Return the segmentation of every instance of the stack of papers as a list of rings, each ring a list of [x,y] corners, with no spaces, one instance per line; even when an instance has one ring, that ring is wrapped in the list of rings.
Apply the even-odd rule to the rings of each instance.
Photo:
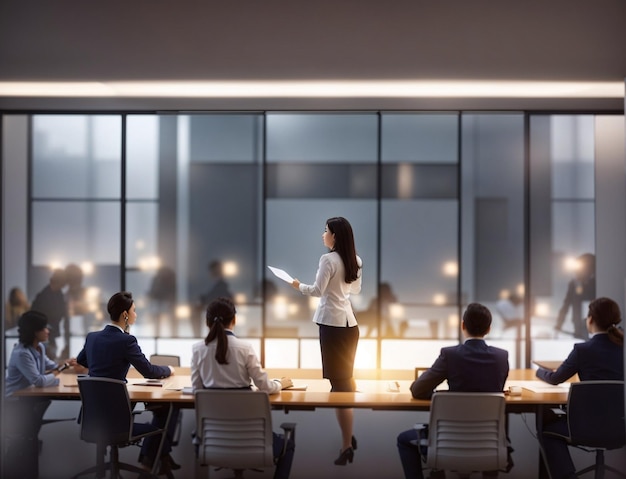
[[[570,386],[571,383],[564,383],[557,385],[552,385],[548,383],[538,380],[531,380],[525,381],[521,380],[519,381],[507,381],[505,388],[506,389],[512,385],[515,386],[520,386],[525,389],[529,390],[536,393],[565,393],[569,392]]]

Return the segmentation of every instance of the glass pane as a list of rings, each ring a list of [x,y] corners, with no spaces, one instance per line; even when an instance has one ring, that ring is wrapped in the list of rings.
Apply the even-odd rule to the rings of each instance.
[[[162,264],[163,260],[159,257],[157,248],[158,236],[157,230],[158,214],[156,203],[132,203],[130,202],[126,204],[126,259],[127,267],[137,267],[143,269],[155,269]]]
[[[33,166],[32,181],[34,198],[117,198],[120,194],[121,178],[120,174],[121,156],[121,117],[110,115],[34,115],[33,120],[33,147],[32,152]]]
[[[524,267],[524,227],[525,147],[524,118],[522,114],[463,114],[462,119],[462,221],[462,287],[464,304],[475,301],[486,305],[492,313],[493,321],[489,339],[507,338],[498,344],[510,351],[509,360],[511,367],[521,367],[523,360],[522,350],[525,288]]]
[[[394,163],[447,163],[456,164],[458,160],[458,114],[421,114],[383,113],[382,118],[382,161]]]
[[[120,211],[118,202],[48,202],[34,201],[32,205],[32,238],[33,246],[32,261],[33,265],[64,265],[70,262],[81,263],[87,262],[95,264],[120,264]]]
[[[457,290],[458,206],[456,201],[426,201],[418,200],[406,201],[384,200],[381,207],[381,252],[380,316],[382,323],[383,335],[387,337],[455,337],[457,327],[449,322],[450,314],[456,317]]]
[[[589,301],[595,297],[595,190],[594,125],[592,116],[536,115],[530,117],[531,137],[531,229],[531,261],[532,335],[536,338],[556,338],[554,348],[567,347],[572,340],[587,339],[587,331],[584,322]],[[546,350],[536,350],[533,354],[535,359],[550,359],[540,355],[547,355]]]
[[[374,114],[315,114],[267,113],[267,162],[316,163],[362,163],[373,162],[377,160],[378,117]]]
[[[159,118],[154,115],[133,115],[127,117],[127,135],[126,140],[127,144],[126,173],[126,194],[129,199],[158,199],[159,164],[160,144]]]
[[[191,162],[228,163],[258,163],[262,157],[263,116],[259,115],[227,114],[219,114],[217,115],[197,115],[189,116],[190,128],[189,149]]]
[[[186,183],[178,186],[184,195],[177,196],[188,208],[179,212],[178,225],[184,224],[185,231],[176,238],[178,262],[181,257],[187,271],[184,278],[188,285],[186,293],[191,308],[193,337],[203,337],[206,333],[206,326],[203,319],[206,306],[218,295],[232,296],[236,302],[239,336],[262,336],[262,276],[261,251],[263,172],[260,154],[263,150],[262,115],[243,115],[217,114],[179,117],[179,151],[182,159],[188,154]],[[160,207],[159,225],[167,221],[166,208]],[[162,195],[160,203],[166,201]],[[159,242],[164,237],[161,232]]]
[[[554,198],[565,199],[577,198],[582,199],[592,199],[594,195],[594,117],[590,115],[584,115],[570,116],[559,115],[550,117],[550,128],[551,140],[550,144],[552,161],[552,178]]]

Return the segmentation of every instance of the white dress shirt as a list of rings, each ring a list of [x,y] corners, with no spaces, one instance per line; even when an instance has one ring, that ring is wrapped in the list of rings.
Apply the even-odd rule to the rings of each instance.
[[[313,322],[330,326],[345,327],[347,322],[348,327],[357,326],[357,321],[350,300],[350,294],[358,294],[361,290],[362,260],[357,255],[357,262],[359,268],[356,280],[351,283],[345,283],[345,269],[343,261],[337,252],[331,252],[321,256],[314,284],[310,285],[300,283],[299,288],[302,294],[321,298],[313,318]]]
[[[228,351],[226,357],[228,364],[219,364],[215,357],[217,346],[217,340],[213,340],[207,346],[203,341],[194,344],[192,348],[191,375],[193,390],[209,388],[243,388],[251,386],[251,380],[257,388],[270,394],[277,393],[281,390],[281,383],[269,379],[267,374],[263,369],[252,347],[249,343],[234,336],[231,331],[227,330],[228,338]]]

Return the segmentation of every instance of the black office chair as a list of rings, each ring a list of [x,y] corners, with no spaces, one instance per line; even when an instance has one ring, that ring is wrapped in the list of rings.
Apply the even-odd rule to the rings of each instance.
[[[624,381],[608,381],[584,381],[571,384],[567,406],[567,418],[569,435],[565,436],[548,431],[543,434],[560,437],[570,445],[589,452],[595,452],[596,456],[595,464],[576,472],[577,477],[589,471],[595,471],[595,478],[600,479],[604,477],[604,471],[610,471],[626,478],[623,472],[605,464],[604,451],[621,448],[626,445],[626,433],[624,391]]]
[[[95,472],[97,477],[104,477],[105,471],[109,469],[111,478],[118,478],[121,469],[146,475],[145,470],[137,466],[119,462],[119,448],[131,445],[137,445],[146,437],[160,435],[161,439],[156,457],[160,458],[165,438],[165,429],[161,429],[148,425],[144,425],[151,430],[143,433],[135,433],[134,416],[125,381],[99,377],[86,377],[77,379],[82,404],[81,415],[81,439],[87,442],[96,444],[97,450],[96,465],[73,476],[75,478],[86,474]],[[152,471],[152,476],[156,476],[159,461],[155,459]],[[105,463],[106,447],[110,447],[109,461]]]

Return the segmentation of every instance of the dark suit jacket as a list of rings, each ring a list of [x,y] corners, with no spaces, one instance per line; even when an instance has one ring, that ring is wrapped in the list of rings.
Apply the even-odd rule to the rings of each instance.
[[[113,325],[107,325],[103,330],[89,333],[86,338],[84,347],[77,357],[77,362],[88,368],[90,376],[111,378],[121,380],[126,380],[126,376],[131,364],[135,367],[140,374],[147,378],[160,378],[169,377],[171,373],[169,367],[152,365],[142,352],[135,337],[125,333]]]
[[[414,398],[421,399],[429,399],[437,386],[447,379],[450,391],[459,392],[502,392],[509,370],[508,351],[487,345],[483,339],[468,339],[462,344],[441,349],[440,355],[430,369],[422,373],[417,380],[413,382],[410,388]]]
[[[580,381],[593,380],[624,380],[624,366],[623,347],[612,342],[607,334],[596,334],[586,342],[575,344],[573,350],[557,370],[553,371],[543,368],[538,369],[536,373],[537,377],[551,384],[560,384],[578,373]]]

